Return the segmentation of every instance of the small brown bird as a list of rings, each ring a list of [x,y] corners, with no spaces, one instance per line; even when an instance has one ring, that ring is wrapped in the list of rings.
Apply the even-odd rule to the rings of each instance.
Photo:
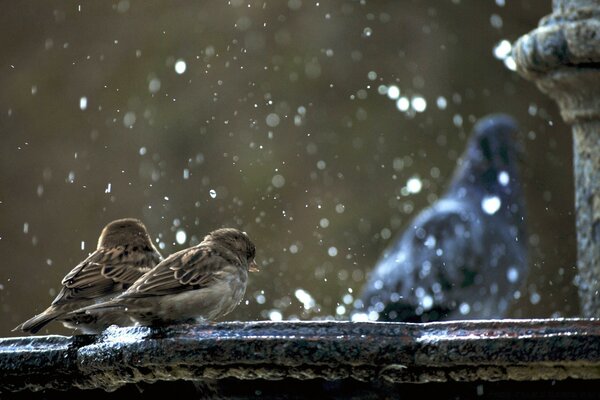
[[[126,315],[141,325],[161,325],[208,320],[213,320],[229,313],[240,303],[245,293],[249,272],[259,271],[255,262],[255,246],[244,232],[231,228],[217,229],[206,236],[200,244],[180,251],[171,255],[139,279],[126,291],[109,301],[84,308],[73,313],[78,314],[119,316]]]
[[[149,271],[162,260],[162,256],[154,246],[144,225],[140,220],[127,218],[114,221],[105,226],[100,236],[96,250],[67,274],[62,281],[63,287],[50,306],[46,310],[21,324],[14,329],[34,334],[47,324],[54,320],[61,321],[66,327],[79,329],[86,333],[97,333],[112,324],[119,323],[133,325],[132,320],[120,320],[100,319],[85,315],[74,316],[66,314],[72,311],[101,301],[105,301],[124,291],[145,273]]]

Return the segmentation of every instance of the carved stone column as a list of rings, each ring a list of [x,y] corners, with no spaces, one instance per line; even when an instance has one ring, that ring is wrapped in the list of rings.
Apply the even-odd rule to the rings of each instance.
[[[563,119],[572,126],[574,145],[575,199],[578,250],[578,282],[582,314],[587,317],[600,317],[600,0],[553,0],[553,13],[541,19],[538,28],[520,38],[512,48],[519,75],[535,82],[539,89],[557,102]]]

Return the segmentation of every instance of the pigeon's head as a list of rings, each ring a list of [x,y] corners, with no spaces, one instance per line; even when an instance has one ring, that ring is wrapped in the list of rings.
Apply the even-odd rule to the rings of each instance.
[[[483,192],[500,194],[504,193],[510,194],[513,190],[516,183],[517,167],[519,155],[518,143],[516,139],[516,134],[519,129],[517,123],[512,117],[502,114],[495,114],[483,118],[476,123],[463,161],[463,167],[457,179],[456,185],[474,185],[481,188]]]

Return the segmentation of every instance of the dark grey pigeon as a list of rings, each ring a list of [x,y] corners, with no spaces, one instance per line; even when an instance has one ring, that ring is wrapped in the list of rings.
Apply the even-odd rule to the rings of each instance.
[[[518,156],[515,134],[518,130],[517,123],[507,115],[490,115],[477,122],[448,190],[439,200],[416,216],[405,231],[381,257],[365,286],[361,298],[364,308],[356,311],[370,314],[370,318],[391,321],[422,322],[439,320],[504,318],[516,291],[520,289],[527,273],[527,245],[524,201],[516,164]]]

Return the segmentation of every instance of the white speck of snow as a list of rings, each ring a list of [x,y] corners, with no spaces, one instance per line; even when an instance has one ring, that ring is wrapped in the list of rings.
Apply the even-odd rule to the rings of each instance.
[[[498,175],[498,182],[503,186],[505,186],[509,184],[510,178],[509,174],[505,171],[501,171]]]
[[[214,189],[210,189],[209,193],[210,197],[214,199],[215,198],[217,197],[217,193]]]
[[[395,100],[400,96],[400,90],[396,85],[392,85],[388,87],[387,88],[387,95],[390,99]]]
[[[329,225],[329,220],[327,218],[323,218],[319,221],[319,225],[323,228],[327,228]]]
[[[85,250],[85,241],[81,241],[81,250]]]
[[[412,177],[407,181],[406,186],[408,192],[412,194],[415,194],[420,192],[422,188],[422,184],[421,180],[417,177]]]
[[[338,203],[335,207],[336,212],[340,214],[344,212],[345,211],[345,207],[344,205],[340,203],[339,205]]]
[[[187,235],[185,231],[183,230],[178,230],[176,233],[176,241],[179,245],[183,245],[186,241],[187,239]]]
[[[330,246],[328,250],[328,254],[330,257],[334,257],[337,256],[338,252],[337,248],[333,246]]]
[[[112,184],[109,182],[107,185],[106,190],[105,188],[105,193],[111,193],[112,188]]]
[[[174,66],[175,70],[176,73],[181,75],[182,74],[186,71],[187,67],[186,63],[183,59],[179,59],[175,62]]]
[[[343,305],[338,305],[336,308],[336,314],[339,315],[344,315],[346,311],[346,307]]]
[[[496,196],[487,196],[483,198],[481,202],[481,206],[484,212],[490,215],[492,215],[496,213],[500,208],[502,204],[500,198]]]
[[[87,109],[88,101],[87,97],[84,96],[80,98],[79,102],[79,106],[81,110],[85,110]]]
[[[23,233],[26,234],[29,232],[29,225],[26,221],[23,226]]]
[[[530,299],[531,304],[537,304],[540,302],[541,298],[540,294],[536,292],[532,293],[531,292]]]
[[[190,170],[186,168],[183,171],[183,179],[185,180],[189,179],[190,175]]]

